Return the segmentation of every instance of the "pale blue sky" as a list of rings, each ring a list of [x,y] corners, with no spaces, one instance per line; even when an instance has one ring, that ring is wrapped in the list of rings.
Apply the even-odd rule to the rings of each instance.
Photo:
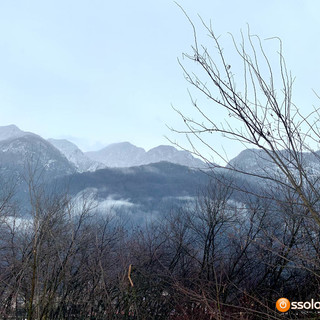
[[[147,149],[167,142],[164,135],[183,143],[183,138],[170,132],[165,124],[182,129],[181,121],[171,108],[171,104],[184,111],[192,113],[185,80],[176,59],[184,52],[188,51],[192,42],[192,31],[181,11],[173,1],[165,0],[110,1],[104,0],[2,1],[0,5],[0,95],[1,125],[16,124],[23,130],[35,132],[46,138],[67,138],[75,142],[84,150],[102,146],[113,142],[128,141]],[[223,1],[181,0],[180,3],[199,27],[198,13],[207,21],[211,19],[216,33],[225,36],[229,31],[239,36],[239,29],[246,29],[246,23],[250,24],[251,30],[262,38],[278,36],[283,40],[285,56],[289,67],[297,78],[295,85],[297,103],[303,108],[319,103],[312,94],[311,87],[320,93],[319,35],[320,31],[319,13],[320,5],[319,1],[276,0],[270,1],[244,0]],[[235,156],[241,148],[228,143],[225,148],[230,157]],[[215,137],[211,143],[219,149],[224,140]]]

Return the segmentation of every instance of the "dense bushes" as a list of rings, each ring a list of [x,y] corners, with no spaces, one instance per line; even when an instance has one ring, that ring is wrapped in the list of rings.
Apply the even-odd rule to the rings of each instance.
[[[32,192],[32,220],[15,219],[7,209],[2,211],[0,259],[0,314],[3,319],[222,319],[275,319],[281,316],[275,309],[275,301],[281,297],[303,301],[312,298],[317,299],[319,286],[319,227],[310,220],[292,194],[277,192],[278,198],[268,199],[250,197],[244,194],[241,202],[232,200],[232,188],[230,183],[215,181],[200,194],[197,203],[190,203],[189,207],[164,213],[162,219],[134,228],[113,213],[97,213],[88,199],[75,203],[65,195],[48,197],[37,189]],[[292,313],[284,316],[295,318]]]

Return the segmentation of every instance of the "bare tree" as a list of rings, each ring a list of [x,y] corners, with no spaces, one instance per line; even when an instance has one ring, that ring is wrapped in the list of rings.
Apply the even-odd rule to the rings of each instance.
[[[230,40],[237,58],[236,62],[230,60],[229,56],[222,46],[220,38],[214,32],[211,24],[207,24],[201,19],[202,25],[211,42],[210,48],[202,44],[198,39],[197,28],[184,11],[193,29],[194,43],[191,47],[191,53],[183,53],[184,61],[178,60],[184,72],[186,80],[203,96],[207,98],[208,103],[204,105],[199,104],[196,99],[191,98],[193,106],[198,114],[196,118],[189,117],[185,112],[175,109],[182,118],[187,128],[186,130],[172,130],[187,135],[191,144],[191,151],[205,160],[210,164],[209,160],[197,149],[197,141],[206,146],[226,164],[228,169],[286,186],[298,194],[301,205],[306,208],[306,215],[311,215],[314,221],[320,226],[319,203],[319,175],[306,165],[307,161],[318,161],[320,156],[314,151],[319,145],[319,108],[315,108],[312,112],[305,114],[292,102],[292,94],[293,78],[287,69],[283,53],[281,40],[277,37],[268,40],[278,41],[277,64],[273,63],[273,57],[268,57],[261,40],[258,36],[251,34],[249,27],[246,34],[241,32],[241,40],[239,44],[234,36],[230,34]],[[235,143],[240,143],[247,148],[256,148],[262,152],[254,152],[256,156],[262,158],[270,167],[256,171],[242,169],[229,163],[227,157],[211,146],[205,134],[219,134]],[[220,123],[215,120],[213,112],[222,112],[225,116],[225,121]],[[193,65],[188,65],[188,61],[193,61]],[[242,64],[242,72],[237,69]],[[193,70],[195,64],[196,71]]]

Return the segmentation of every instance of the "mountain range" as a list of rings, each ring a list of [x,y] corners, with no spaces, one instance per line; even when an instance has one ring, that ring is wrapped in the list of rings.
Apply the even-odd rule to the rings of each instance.
[[[130,208],[130,212],[136,211],[136,215],[148,212],[158,212],[164,207],[168,208],[175,203],[186,201],[196,197],[200,185],[207,181],[207,176],[195,168],[206,167],[200,159],[196,159],[189,153],[185,151],[180,151],[170,146],[159,146],[147,151],[128,142],[113,144],[95,152],[83,152],[74,144],[67,140],[50,139],[46,140],[34,133],[22,131],[15,125],[0,127],[0,179],[5,180],[15,181],[17,201],[28,202],[29,184],[31,180],[41,184],[48,190],[54,188],[60,188],[67,191],[71,196],[75,198],[84,192],[91,195],[97,203],[104,206],[112,204],[116,208],[120,209]]]
[[[67,174],[73,171],[81,172],[92,171],[108,167],[128,167],[137,166],[164,161],[196,168],[205,167],[204,162],[192,156],[189,152],[177,150],[175,147],[163,145],[153,148],[147,152],[142,148],[135,146],[129,142],[115,143],[97,151],[87,152],[83,152],[73,143],[67,140],[61,139],[51,139],[45,140],[41,137],[33,133],[20,130],[17,126],[13,125],[0,127],[0,137],[2,158],[10,158],[11,155],[17,155],[20,149],[21,156],[20,161],[37,154],[40,155],[42,165],[49,167],[58,162],[65,163],[66,158],[69,163],[65,173]],[[46,156],[52,156],[51,163],[45,162]]]
[[[234,169],[240,172],[243,172],[255,175],[273,177],[279,177],[283,176],[283,174],[271,158],[265,151],[256,149],[245,149],[237,156],[231,160],[229,162],[226,167]],[[316,152],[305,152],[299,154],[299,160],[303,165],[303,170],[310,176],[320,176],[320,151]],[[280,150],[279,154],[285,166],[291,169],[289,170],[293,173],[299,174],[296,162],[292,157],[292,154],[285,150]]]
[[[50,139],[46,140],[34,133],[22,131],[15,125],[0,127],[0,179],[15,181],[17,198],[27,201],[28,195],[28,185],[30,178],[51,188],[56,187],[66,190],[71,196],[76,198],[85,192],[102,208],[129,210],[131,215],[142,217],[151,212],[159,212],[168,210],[171,206],[194,200],[198,195],[200,189],[208,185],[212,174],[219,178],[219,175],[230,177],[239,189],[252,190],[252,194],[259,191],[263,186],[253,177],[234,174],[234,169],[258,175],[278,174],[278,170],[265,152],[260,150],[250,149],[245,150],[229,162],[225,168],[207,170],[208,166],[198,158],[193,157],[191,153],[178,150],[171,146],[161,145],[147,151],[128,142],[116,143],[97,151],[83,152],[74,144],[67,140]],[[312,174],[320,175],[320,163],[318,153],[304,153],[305,169]],[[234,192],[232,196],[237,202],[238,193]]]
[[[151,149],[146,152],[143,148],[135,146],[127,141],[122,143],[118,143],[112,144],[98,151],[86,152],[85,155],[92,160],[103,164],[107,167],[128,167],[137,166],[164,161],[195,168],[204,168],[205,166],[204,162],[199,159],[194,157],[188,151],[181,151],[171,146],[165,145],[161,145]]]
[[[9,175],[13,173],[25,176],[32,171],[42,172],[52,178],[75,173],[77,168],[56,148],[49,142],[38,135],[28,132],[21,131],[18,127],[11,125],[6,127],[0,127],[0,171],[4,174]]]
[[[102,168],[105,166],[103,164],[97,161],[92,160],[84,153],[73,143],[67,140],[63,139],[48,139],[47,141],[53,145],[57,149],[67,158],[70,163],[74,165],[78,173],[79,172],[94,171]]]

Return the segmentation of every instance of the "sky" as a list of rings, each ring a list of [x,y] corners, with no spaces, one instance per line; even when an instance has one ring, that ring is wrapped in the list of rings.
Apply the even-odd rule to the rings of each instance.
[[[180,110],[187,115],[194,115],[188,91],[205,103],[184,79],[183,72],[177,61],[184,52],[189,52],[193,41],[192,27],[175,2],[167,0],[138,0],[134,1],[80,0],[56,1],[31,0],[27,1],[1,1],[0,9],[0,125],[16,124],[20,129],[36,133],[45,138],[64,138],[74,142],[84,151],[99,149],[110,143],[128,141],[147,150],[161,144],[169,144],[168,138],[188,148],[185,137],[171,131],[168,127],[183,129],[184,125],[172,106]],[[319,37],[320,29],[320,20],[318,16],[320,5],[318,0],[272,0],[268,1],[246,0],[206,1],[182,0],[178,3],[183,7],[197,27],[199,36],[205,42],[209,41],[199,19],[198,14],[207,22],[211,21],[214,31],[224,39],[228,39],[228,31],[240,40],[240,30],[246,30],[248,23],[251,31],[263,39],[275,36],[281,37],[288,67],[296,78],[294,87],[296,103],[303,109],[320,103],[311,90],[320,91]],[[213,148],[227,153],[229,158],[235,157],[244,146],[225,140],[218,135],[207,140]],[[220,121],[224,116],[211,106],[211,115]],[[209,152],[198,146],[204,153]]]

